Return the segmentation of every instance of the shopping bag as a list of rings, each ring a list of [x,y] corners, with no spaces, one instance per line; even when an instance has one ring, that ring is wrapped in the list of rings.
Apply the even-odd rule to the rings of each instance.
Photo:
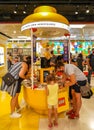
[[[9,72],[5,74],[2,78],[2,79],[5,83],[7,86],[11,86],[16,80],[11,74],[11,72],[10,74]]]
[[[85,86],[80,86],[81,95],[83,99],[84,98],[89,99],[93,94],[93,92],[92,92],[90,84],[87,82]]]

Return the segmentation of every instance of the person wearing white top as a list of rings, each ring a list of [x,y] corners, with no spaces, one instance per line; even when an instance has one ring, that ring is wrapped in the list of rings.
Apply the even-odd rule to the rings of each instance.
[[[61,71],[66,73],[69,78],[70,76],[70,80],[67,81],[66,79],[64,86],[68,86],[72,87],[72,92],[71,90],[73,102],[73,109],[67,113],[69,118],[72,119],[79,118],[79,114],[81,107],[82,103],[81,99],[80,86],[82,86],[86,85],[87,81],[87,78],[81,70],[76,66],[72,64],[64,64],[60,62],[60,63],[57,64],[57,66],[60,70]]]

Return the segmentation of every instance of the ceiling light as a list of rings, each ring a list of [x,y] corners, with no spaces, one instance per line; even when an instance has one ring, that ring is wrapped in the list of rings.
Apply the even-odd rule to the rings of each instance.
[[[86,13],[89,13],[90,11],[87,5],[86,7]]]
[[[25,36],[17,36],[18,39],[31,39],[31,37]]]
[[[78,14],[78,11],[75,11],[75,14]]]
[[[79,10],[79,5],[77,5],[76,8],[75,14],[78,14]]]
[[[15,8],[14,12],[13,10],[14,14],[18,14],[17,13],[18,6],[16,4]]]
[[[26,11],[24,9],[23,14],[26,14]]]
[[[90,12],[88,8],[86,11],[86,13],[89,13]]]
[[[23,14],[26,14],[26,10],[27,6],[25,3],[24,7]]]
[[[14,14],[17,14],[17,12],[18,11],[14,10]]]
[[[13,33],[16,34],[16,30],[14,30]]]

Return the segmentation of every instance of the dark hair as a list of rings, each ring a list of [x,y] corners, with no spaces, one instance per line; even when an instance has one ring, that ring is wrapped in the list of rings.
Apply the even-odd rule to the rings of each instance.
[[[77,58],[76,60],[75,58],[70,61],[75,63],[76,61],[77,63]]]
[[[65,65],[61,62],[58,62],[55,67],[56,69],[62,67],[60,66],[64,66]]]
[[[18,59],[20,58],[16,56],[15,58],[14,56],[14,59]]]
[[[55,77],[54,73],[50,73],[52,74],[49,74],[46,78],[47,83],[50,83],[52,81],[56,81],[56,77]]]
[[[54,54],[53,50],[52,49],[51,54]]]
[[[26,63],[29,65],[27,66],[31,65],[31,56],[27,56],[26,59]]]
[[[78,57],[83,58],[83,57],[82,53],[79,53]]]

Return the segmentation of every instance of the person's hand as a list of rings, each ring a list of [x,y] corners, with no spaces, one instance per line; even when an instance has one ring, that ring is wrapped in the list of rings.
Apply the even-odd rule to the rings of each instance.
[[[30,79],[30,77],[31,76],[27,75],[26,74],[25,79]]]
[[[87,67],[89,68],[87,69],[92,70],[92,67],[90,66]]]
[[[66,87],[70,86],[70,82],[69,81],[65,81],[64,86]]]

